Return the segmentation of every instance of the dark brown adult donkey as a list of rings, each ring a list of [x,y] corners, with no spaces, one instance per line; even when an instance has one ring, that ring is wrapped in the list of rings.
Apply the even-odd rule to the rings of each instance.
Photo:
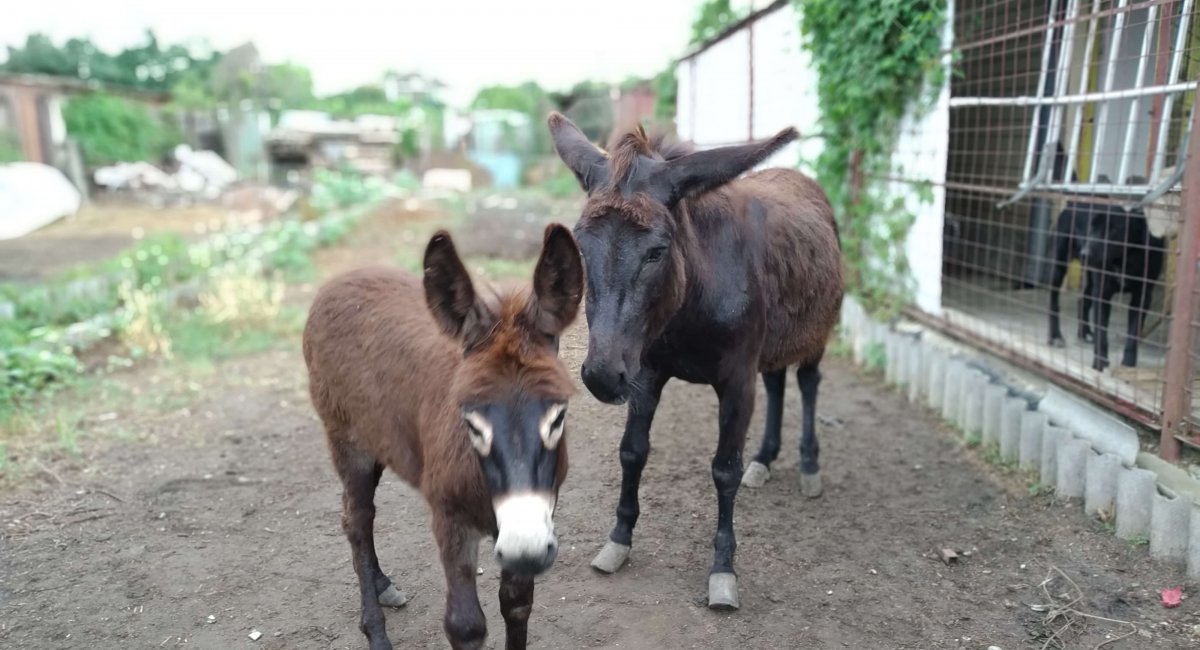
[[[437,233],[425,252],[423,286],[420,278],[392,269],[359,269],[329,281],[315,297],[303,337],[313,403],[326,431],[333,462],[343,484],[343,528],[349,540],[361,594],[361,627],[373,650],[390,649],[381,605],[402,606],[408,599],[380,569],[373,539],[374,493],[385,466],[419,490],[429,504],[447,584],[444,630],[453,649],[482,648],[487,627],[475,587],[479,538],[494,536],[496,557],[501,567],[500,600],[509,650],[526,648],[526,633],[533,600],[534,576],[550,568],[558,553],[552,518],[558,491],[567,474],[565,415],[573,384],[557,356],[558,336],[575,318],[582,295],[584,272],[580,253],[568,229],[551,224],[534,274],[532,292],[479,296],[447,233]]]
[[[739,483],[759,487],[769,476],[769,465],[778,456],[786,368],[795,365],[803,398],[800,488],[810,498],[821,494],[815,419],[819,364],[839,314],[843,293],[842,258],[835,221],[825,193],[815,182],[794,169],[769,169],[738,178],[798,136],[790,127],[769,140],[697,152],[647,137],[641,128],[616,136],[606,152],[597,148],[566,118],[554,112],[548,122],[557,151],[589,196],[575,230],[587,271],[586,315],[591,337],[581,375],[589,391],[602,402],[630,404],[619,456],[624,475],[614,529],[592,566],[606,574],[619,570],[628,557],[638,513],[638,487],[649,449],[649,430],[664,385],[671,377],[713,386],[719,399],[719,437],[711,468],[718,498],[718,519],[709,584],[709,606],[719,610],[739,607],[733,559],[736,545],[733,523],[734,503]],[[761,372],[768,395],[765,433],[761,450],[743,478],[742,452],[754,404],[754,380]]]

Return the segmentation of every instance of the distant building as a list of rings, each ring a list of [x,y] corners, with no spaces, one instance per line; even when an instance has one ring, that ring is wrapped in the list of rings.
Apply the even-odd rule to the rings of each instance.
[[[415,73],[400,73],[392,71],[385,74],[382,85],[387,101],[391,102],[408,101],[415,104],[428,102],[442,103],[442,94],[447,86],[439,80]]]
[[[70,97],[102,91],[111,94],[120,95],[143,103],[155,111],[169,100],[166,94],[103,85],[98,82],[44,75],[0,73],[0,136],[16,145],[25,160],[54,166],[62,171],[81,189],[86,190],[86,183],[78,150],[70,143],[61,109]]]

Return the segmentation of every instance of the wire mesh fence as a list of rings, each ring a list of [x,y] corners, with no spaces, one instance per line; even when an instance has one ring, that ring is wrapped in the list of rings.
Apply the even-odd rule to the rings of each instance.
[[[1167,391],[1186,391],[1187,423],[1200,426],[1200,392],[1193,398],[1194,367],[1200,358],[1190,331],[1173,341],[1169,335],[1177,287],[1191,298],[1197,288],[1178,285],[1185,177],[1200,170],[1186,164],[1200,64],[1200,37],[1194,0],[1009,0],[955,2],[942,278],[943,321],[964,335],[1151,426],[1162,426]],[[1174,353],[1186,356],[1187,378],[1170,386],[1164,369]],[[1190,313],[1182,315],[1196,329],[1200,321]]]

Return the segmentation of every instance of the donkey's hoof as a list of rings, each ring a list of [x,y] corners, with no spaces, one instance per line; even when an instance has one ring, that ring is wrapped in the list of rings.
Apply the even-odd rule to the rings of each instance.
[[[396,608],[403,607],[410,599],[409,595],[405,592],[398,590],[393,583],[386,588],[383,592],[379,594],[378,598],[380,606],[394,607]]]
[[[770,469],[765,465],[756,461],[752,461],[747,467],[743,475],[741,483],[744,487],[757,488],[763,487],[770,477]]]
[[[739,609],[739,604],[736,575],[732,573],[714,573],[709,575],[708,605],[710,609],[721,611],[733,611]]]
[[[595,557],[591,563],[592,568],[604,574],[611,574],[615,573],[622,568],[628,559],[631,550],[630,546],[617,543],[610,540]]]
[[[810,474],[801,473],[800,480],[801,493],[806,497],[811,498],[816,498],[821,496],[823,492],[822,482],[820,472]]]

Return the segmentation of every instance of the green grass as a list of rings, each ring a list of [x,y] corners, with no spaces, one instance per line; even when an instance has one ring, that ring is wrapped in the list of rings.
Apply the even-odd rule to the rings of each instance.
[[[865,368],[870,371],[882,371],[886,368],[887,358],[886,349],[883,343],[877,342],[867,345],[864,351]]]
[[[532,276],[533,270],[536,260],[514,260],[495,258],[474,258],[466,262],[471,271],[482,271],[482,275],[487,279],[496,281],[503,280],[529,280]]]
[[[59,448],[72,457],[77,457],[81,455],[79,446],[80,424],[81,417],[75,412],[57,411],[54,416],[55,433]]]
[[[1133,537],[1128,541],[1130,545],[1135,548],[1149,545],[1150,541],[1147,537],[1142,536],[1138,535]]]
[[[1042,483],[1040,480],[1034,479],[1030,483],[1028,490],[1031,497],[1037,497],[1051,495],[1054,491],[1053,487]]]
[[[202,365],[215,361],[265,351],[287,342],[302,330],[304,315],[299,310],[284,308],[277,320],[268,326],[236,327],[226,323],[214,322],[201,312],[189,313],[168,319],[163,325],[171,341],[173,354],[190,363]]]

